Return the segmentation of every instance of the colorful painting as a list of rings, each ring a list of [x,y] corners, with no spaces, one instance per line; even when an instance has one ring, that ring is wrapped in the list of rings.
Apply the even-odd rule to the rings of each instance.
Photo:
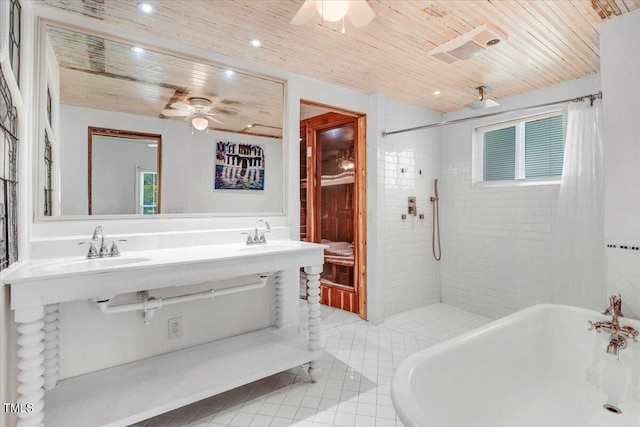
[[[264,148],[258,145],[250,144],[237,143],[225,141],[217,141],[216,145],[215,176],[214,189],[219,190],[264,190],[265,156]]]

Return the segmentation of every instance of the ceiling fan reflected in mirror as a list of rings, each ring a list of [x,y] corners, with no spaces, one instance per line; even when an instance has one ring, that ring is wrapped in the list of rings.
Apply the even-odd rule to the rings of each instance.
[[[299,10],[290,22],[294,25],[302,25],[309,22],[318,14],[322,17],[323,21],[334,22],[342,20],[342,33],[345,34],[344,19],[346,17],[357,28],[363,27],[372,21],[375,17],[375,13],[366,0],[306,0]]]
[[[185,117],[185,121],[190,122],[194,129],[201,131],[206,129],[208,130],[209,124],[209,120],[219,124],[224,124],[213,116],[220,115],[212,112],[217,106],[209,99],[201,97],[191,97],[186,100],[189,102],[178,101],[171,104],[169,109],[163,109],[161,113],[166,117]]]

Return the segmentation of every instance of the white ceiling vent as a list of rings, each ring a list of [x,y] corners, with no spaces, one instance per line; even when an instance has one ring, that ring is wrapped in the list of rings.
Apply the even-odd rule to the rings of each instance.
[[[487,49],[507,40],[509,38],[502,32],[489,24],[485,24],[477,28],[461,35],[435,48],[428,52],[429,55],[439,60],[448,64],[467,59],[480,55]]]

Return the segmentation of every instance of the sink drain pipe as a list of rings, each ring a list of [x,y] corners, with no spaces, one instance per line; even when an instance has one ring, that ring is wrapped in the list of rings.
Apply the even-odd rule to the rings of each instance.
[[[165,298],[160,298],[150,297],[147,291],[138,292],[138,296],[143,300],[141,302],[109,306],[110,299],[96,301],[96,303],[102,313],[106,314],[110,314],[141,310],[143,311],[143,319],[145,324],[150,324],[156,310],[169,305],[198,300],[212,298],[225,295],[263,288],[266,284],[269,277],[276,273],[272,272],[259,274],[260,280],[257,282],[220,289],[210,289],[206,291],[181,295]]]

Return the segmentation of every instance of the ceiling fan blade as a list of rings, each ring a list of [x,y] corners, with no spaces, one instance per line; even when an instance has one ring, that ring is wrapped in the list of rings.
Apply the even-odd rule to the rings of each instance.
[[[192,109],[192,106],[188,104],[181,101],[178,101],[171,104],[171,107],[180,110],[188,110]]]
[[[290,22],[291,24],[296,25],[302,25],[307,23],[315,16],[316,12],[315,1],[313,0],[306,0],[299,10]]]
[[[167,117],[180,117],[189,116],[190,112],[189,111],[181,110],[168,109],[164,109],[161,114]]]
[[[223,124],[223,122],[213,117],[209,114],[207,114],[206,117],[207,119],[215,122],[219,124]]]
[[[375,13],[369,5],[366,0],[351,0],[346,16],[356,28],[364,26],[371,22],[375,18]]]

